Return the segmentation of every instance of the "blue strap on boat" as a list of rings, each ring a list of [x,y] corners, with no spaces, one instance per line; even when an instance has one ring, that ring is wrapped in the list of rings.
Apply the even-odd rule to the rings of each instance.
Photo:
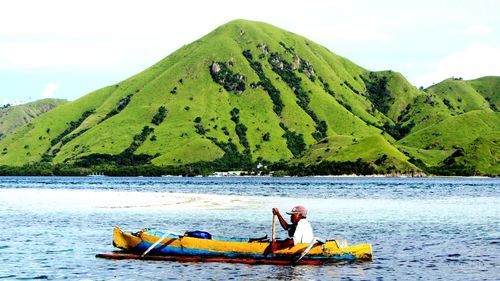
[[[197,231],[186,231],[184,235],[188,237],[191,237],[203,239],[212,239],[212,235],[209,233],[205,231],[201,231],[195,230]]]

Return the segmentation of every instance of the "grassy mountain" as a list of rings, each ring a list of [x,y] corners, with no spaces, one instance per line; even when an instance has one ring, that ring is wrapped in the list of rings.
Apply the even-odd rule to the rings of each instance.
[[[452,78],[443,81],[427,89],[428,93],[434,94],[442,99],[443,103],[447,106],[451,114],[455,115],[464,113],[473,110],[488,109],[490,106],[484,97],[473,88],[467,81]]]
[[[371,72],[305,38],[265,23],[236,20],[223,25],[196,41],[183,47],[144,71],[121,82],[96,91],[41,116],[30,124],[19,129],[0,142],[0,165],[22,165],[37,163],[74,165],[82,167],[109,165],[121,166],[143,164],[180,166],[202,162],[211,167],[234,169],[248,167],[254,162],[263,162],[315,165],[319,163],[360,161],[374,172],[410,172],[445,165],[443,161],[453,153],[454,145],[460,146],[464,152],[463,163],[479,174],[495,172],[486,163],[482,164],[467,155],[479,150],[496,152],[498,116],[492,109],[498,100],[497,77],[473,81],[447,80],[424,91],[416,89],[399,73],[391,71]],[[479,131],[454,143],[454,133],[449,128],[469,125]],[[492,135],[473,146],[479,133]],[[442,138],[432,138],[437,131]]]
[[[500,80],[496,77],[491,76],[489,77],[483,77],[475,80],[467,81],[467,82],[474,90],[485,98],[488,102],[492,110],[499,112],[500,106]]]
[[[308,164],[312,164],[319,163],[323,161],[334,161],[338,162],[353,161],[360,159],[364,162],[369,163],[378,171],[382,173],[391,172],[409,172],[419,170],[416,166],[408,162],[409,157],[404,154],[380,135],[375,135],[360,139],[355,138],[351,136],[339,135],[326,138],[308,150],[300,160],[294,160],[304,162]]]
[[[471,143],[474,140],[483,135],[489,134],[491,132],[500,131],[500,114],[491,112],[476,110],[452,117],[448,118],[443,121],[420,130],[400,140],[399,143],[408,146],[429,149],[448,149],[459,146],[464,146]]]
[[[66,100],[56,99],[44,99],[25,104],[13,106],[7,105],[3,106],[0,110],[0,140],[4,138],[11,133],[16,129],[24,125],[30,123],[34,119],[39,116],[53,109],[58,106],[66,103]]]
[[[421,159],[429,166],[450,165],[444,161],[456,152],[463,158],[468,158],[468,161],[462,162],[468,166],[473,167],[477,166],[479,170],[489,174],[496,174],[499,167],[500,155],[493,153],[487,157],[480,157],[473,148],[479,143],[483,146],[488,146],[487,150],[496,151],[500,148],[498,141],[500,129],[500,113],[481,110],[475,110],[456,116],[450,117],[442,121],[411,134],[399,141],[399,144],[408,147],[417,148],[415,151],[410,149],[409,154]]]

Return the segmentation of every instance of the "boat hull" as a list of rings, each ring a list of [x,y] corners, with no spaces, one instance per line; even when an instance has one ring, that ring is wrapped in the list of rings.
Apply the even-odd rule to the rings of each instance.
[[[164,261],[187,262],[201,262],[236,263],[255,265],[320,265],[340,262],[339,260],[319,259],[309,259],[307,258],[301,259],[297,264],[289,259],[281,258],[267,258],[263,259],[241,258],[217,257],[193,256],[168,256],[148,255],[144,256],[125,252],[115,252],[113,253],[97,254],[96,257],[98,258],[118,260],[127,260],[132,259],[143,260]]]
[[[114,237],[113,244],[117,247],[125,250],[127,254],[108,254],[108,256],[98,256],[104,258],[129,259],[135,258],[186,261],[197,261],[208,262],[212,261],[225,262],[237,262],[253,264],[292,264],[305,250],[310,244],[299,244],[291,247],[281,246],[279,240],[273,252],[270,241],[252,241],[242,238],[229,238],[213,237],[211,240],[152,231],[142,231],[133,234],[121,231],[117,226],[114,230]],[[340,248],[336,241],[328,241],[324,243],[316,243],[304,257],[300,260],[299,264],[319,264],[342,261],[371,260],[372,252],[370,244],[362,244]],[[142,256],[149,248],[150,252],[146,255]],[[154,248],[150,247],[157,242]]]

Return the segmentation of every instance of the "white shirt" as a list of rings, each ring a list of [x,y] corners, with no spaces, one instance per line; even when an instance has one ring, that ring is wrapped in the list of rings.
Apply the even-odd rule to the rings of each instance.
[[[292,237],[294,241],[294,245],[296,245],[300,243],[305,243],[309,244],[314,238],[313,231],[311,224],[304,218],[302,218],[298,223],[293,237]]]

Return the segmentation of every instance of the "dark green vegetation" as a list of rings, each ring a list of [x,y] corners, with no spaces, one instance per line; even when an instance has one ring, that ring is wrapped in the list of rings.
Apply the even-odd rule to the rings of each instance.
[[[273,109],[276,114],[280,116],[283,109],[283,102],[280,97],[280,92],[273,85],[269,79],[265,74],[263,70],[262,65],[260,62],[254,60],[250,50],[246,50],[242,53],[248,61],[253,70],[255,71],[258,76],[260,80],[257,84],[251,84],[257,86],[262,86],[264,90],[268,93],[273,103]]]
[[[284,59],[283,59],[279,53],[275,52],[270,55],[268,59],[269,64],[272,66],[272,70],[280,76],[287,84],[297,97],[297,103],[311,118],[316,124],[316,131],[312,135],[317,141],[325,137],[326,137],[327,125],[325,121],[320,120],[315,112],[309,107],[310,98],[309,96],[302,87],[301,79],[295,72],[295,67],[290,64]],[[280,45],[286,49],[289,52],[294,49],[287,48],[284,43],[280,42]],[[295,59],[301,61],[300,57]],[[303,70],[298,72],[304,72]]]
[[[244,91],[246,87],[245,84],[245,77],[240,74],[234,74],[225,62],[213,62],[210,67],[210,71],[213,81],[223,86],[227,91],[232,92],[236,94],[239,94]],[[229,65],[233,65],[231,61]]]
[[[154,115],[152,120],[151,122],[156,125],[160,125],[163,122],[167,115],[168,110],[164,107],[166,106],[160,106],[158,110],[158,113]]]
[[[121,99],[120,100],[114,109],[107,113],[105,117],[98,122],[100,123],[113,116],[119,113],[127,106],[131,99],[133,95],[134,94],[130,94],[125,97]]]
[[[65,137],[71,133],[81,125],[85,120],[88,117],[96,111],[92,109],[93,110],[88,110],[84,112],[83,113],[79,119],[75,121],[70,121],[67,128],[60,134],[53,139],[51,141],[51,145],[53,146],[62,141],[64,137]],[[68,142],[75,137],[71,137],[73,138],[67,139],[62,143],[64,144]]]
[[[240,123],[239,113],[239,109],[237,108],[233,108],[230,112],[231,116],[231,120],[235,123],[235,131],[239,139],[239,143],[245,148],[244,154],[249,154],[250,152],[249,150],[250,148],[246,134],[247,132],[247,128],[244,124]]]
[[[374,174],[500,175],[500,77],[485,77],[470,81],[451,78],[426,89],[416,89],[399,73],[391,71],[369,71],[300,36],[264,23],[236,20],[222,26],[200,39],[180,49],[144,71],[119,83],[96,91],[29,121],[0,141],[0,174],[65,175],[83,175],[96,171],[111,175],[209,174],[218,170],[244,170],[257,172],[257,163],[263,173],[272,170],[282,175]]]

